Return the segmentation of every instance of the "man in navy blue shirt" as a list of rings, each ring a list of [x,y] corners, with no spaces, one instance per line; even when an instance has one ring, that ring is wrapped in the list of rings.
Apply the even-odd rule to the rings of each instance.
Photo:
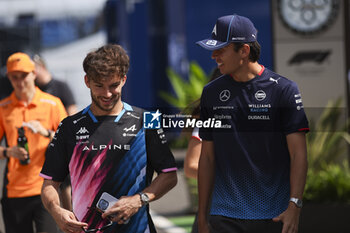
[[[299,218],[302,205],[302,199],[307,173],[307,158],[305,134],[308,130],[308,123],[304,110],[300,93],[295,83],[269,70],[258,63],[260,52],[260,46],[257,40],[257,31],[252,23],[248,18],[237,15],[222,16],[217,20],[210,38],[196,43],[202,47],[212,51],[212,57],[216,62],[220,71],[224,75],[205,86],[201,99],[201,119],[206,120],[210,118],[221,119],[222,128],[214,128],[200,129],[200,136],[203,141],[199,169],[199,209],[198,214],[199,232],[204,233],[210,232],[251,233],[255,232],[274,233],[294,233],[298,232]]]

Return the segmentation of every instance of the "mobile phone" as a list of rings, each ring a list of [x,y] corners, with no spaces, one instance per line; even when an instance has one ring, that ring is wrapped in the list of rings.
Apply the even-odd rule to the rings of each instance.
[[[97,209],[101,211],[102,212],[104,212],[114,205],[118,200],[117,198],[113,196],[106,192],[103,192],[101,196],[96,205]],[[123,224],[128,224],[130,219],[127,219]],[[113,215],[110,215],[110,217],[113,217]]]
[[[115,204],[118,200],[118,199],[106,192],[103,192],[101,196],[96,205],[97,209],[103,212],[104,212]]]

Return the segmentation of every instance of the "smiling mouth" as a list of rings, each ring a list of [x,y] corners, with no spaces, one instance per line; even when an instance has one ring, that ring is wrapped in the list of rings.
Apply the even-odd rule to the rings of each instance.
[[[107,99],[101,98],[102,103],[106,105],[109,105],[113,103],[114,98]]]

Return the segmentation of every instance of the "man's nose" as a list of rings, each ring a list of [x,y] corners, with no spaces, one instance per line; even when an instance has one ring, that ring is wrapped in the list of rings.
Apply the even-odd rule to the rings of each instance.
[[[109,88],[105,88],[103,92],[103,94],[105,97],[109,97],[112,96],[112,93],[110,89]]]

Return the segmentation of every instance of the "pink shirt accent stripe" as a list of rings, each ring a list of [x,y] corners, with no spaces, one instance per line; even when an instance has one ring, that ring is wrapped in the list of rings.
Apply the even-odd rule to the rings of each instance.
[[[309,131],[311,129],[307,128],[300,128],[302,129],[297,130],[301,132],[305,131]]]
[[[39,176],[43,178],[48,180],[52,180],[52,177],[48,176],[44,174],[40,173]]]
[[[175,171],[179,170],[175,167],[174,168],[170,168],[164,169],[161,171],[164,173]]]

